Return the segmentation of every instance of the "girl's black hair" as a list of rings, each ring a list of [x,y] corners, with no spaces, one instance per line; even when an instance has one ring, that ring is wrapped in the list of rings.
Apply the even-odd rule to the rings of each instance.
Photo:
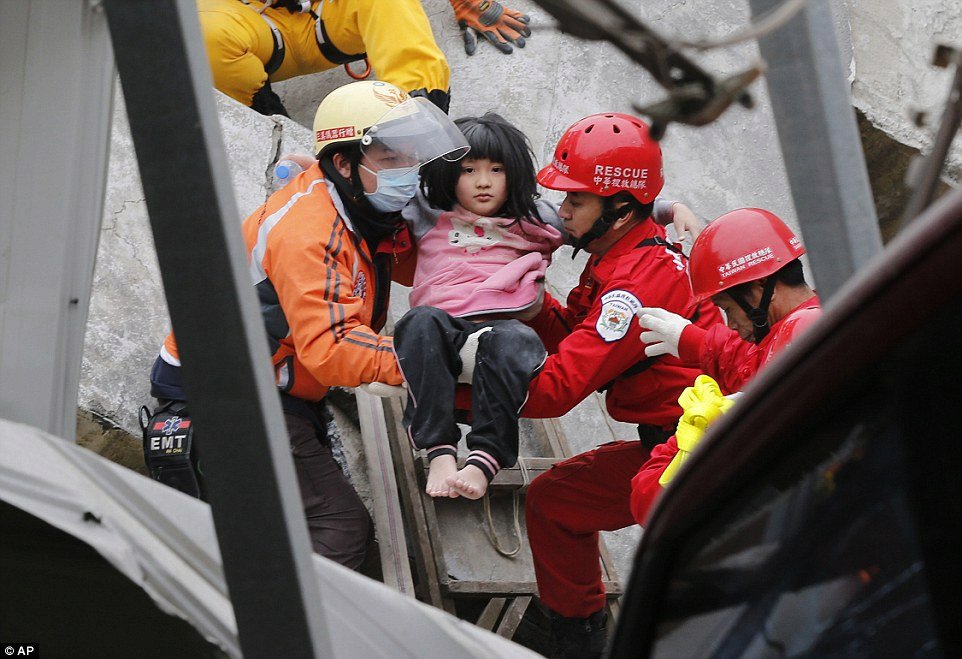
[[[523,132],[496,113],[488,112],[480,117],[461,117],[454,122],[465,136],[471,148],[465,159],[486,159],[503,164],[507,189],[507,200],[496,215],[528,221],[534,220],[542,222],[534,201],[540,197],[537,191],[533,150],[528,139]],[[456,185],[461,174],[461,161],[453,162],[437,159],[422,168],[421,188],[432,207],[450,211],[457,202],[455,194]]]

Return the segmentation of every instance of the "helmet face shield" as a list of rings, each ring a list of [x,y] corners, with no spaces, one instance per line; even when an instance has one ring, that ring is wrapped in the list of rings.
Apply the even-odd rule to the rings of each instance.
[[[391,109],[366,131],[361,140],[361,154],[378,169],[396,169],[406,171],[418,168],[438,158],[453,162],[462,158],[470,149],[467,140],[446,114],[425,98],[412,97]]]

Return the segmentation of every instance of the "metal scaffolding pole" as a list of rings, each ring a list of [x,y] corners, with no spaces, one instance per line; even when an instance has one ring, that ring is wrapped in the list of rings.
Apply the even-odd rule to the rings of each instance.
[[[332,657],[331,643],[312,569],[311,550],[277,392],[269,364],[266,336],[252,289],[213,96],[211,78],[194,0],[106,0],[105,6],[165,289],[182,359],[184,384],[203,453],[206,483],[242,650],[247,657]]]
[[[882,249],[882,243],[849,89],[840,55],[828,0],[810,0],[799,13],[781,28],[758,39],[760,51],[768,66],[765,74],[784,160],[799,222],[822,301],[832,297],[851,275]],[[748,0],[754,20],[775,8],[784,0]]]

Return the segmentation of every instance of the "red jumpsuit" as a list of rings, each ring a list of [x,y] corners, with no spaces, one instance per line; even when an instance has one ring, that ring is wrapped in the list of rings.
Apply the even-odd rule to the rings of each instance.
[[[741,339],[738,333],[722,324],[706,330],[700,327],[687,326],[679,339],[679,355],[686,364],[698,364],[703,372],[715,379],[725,394],[741,391],[750,379],[779,353],[788,347],[794,338],[798,336],[820,317],[821,309],[818,297],[814,295],[771,326],[770,331],[761,342],[757,344]]]
[[[707,328],[722,321],[718,310],[709,300],[697,305],[692,301],[686,258],[663,243],[651,245],[652,239],[664,240],[664,230],[649,219],[635,227],[602,256],[591,256],[577,287],[568,295],[566,308],[547,295],[542,311],[531,323],[550,353],[544,368],[531,383],[523,417],[557,417],[566,413],[593,392],[610,384],[605,403],[613,419],[638,424],[664,439],[682,412],[676,399],[700,372],[669,356],[647,361],[635,315],[641,306],[659,306],[694,319],[694,323]],[[599,559],[598,531],[621,529],[634,523],[629,506],[631,479],[649,455],[649,449],[639,440],[610,443],[560,463],[532,483],[526,496],[526,522],[541,599],[547,607],[566,617],[586,617],[604,607],[605,598]],[[633,376],[618,378],[627,368],[642,361],[648,367]]]
[[[699,363],[704,372],[716,380],[725,393],[739,392],[751,378],[812,325],[822,315],[818,296],[813,296],[774,324],[763,340],[757,344],[741,339],[737,332],[723,325],[718,325],[707,330],[693,326],[685,327],[679,343],[679,354],[686,363]],[[639,470],[632,480],[631,493],[631,512],[638,524],[644,524],[655,500],[663,489],[658,481],[667,466],[679,450],[673,435],[666,443],[655,448],[650,458]]]

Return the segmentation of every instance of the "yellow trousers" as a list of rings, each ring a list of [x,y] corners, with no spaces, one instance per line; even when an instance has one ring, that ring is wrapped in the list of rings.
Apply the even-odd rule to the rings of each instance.
[[[352,55],[365,52],[378,79],[394,84],[406,91],[418,90],[447,92],[451,74],[446,59],[434,40],[429,22],[419,0],[327,0],[314,3],[315,13],[319,9],[330,43],[343,53]],[[269,24],[256,12],[261,3],[255,0],[249,6],[240,0],[198,0],[199,18],[216,88],[243,104],[250,106],[254,95],[269,78],[264,68],[274,52],[274,42]],[[281,32],[285,45],[285,56],[280,66],[270,77],[270,81],[280,81],[337,67],[323,56],[316,41],[314,19],[308,14],[268,8],[264,13]]]

